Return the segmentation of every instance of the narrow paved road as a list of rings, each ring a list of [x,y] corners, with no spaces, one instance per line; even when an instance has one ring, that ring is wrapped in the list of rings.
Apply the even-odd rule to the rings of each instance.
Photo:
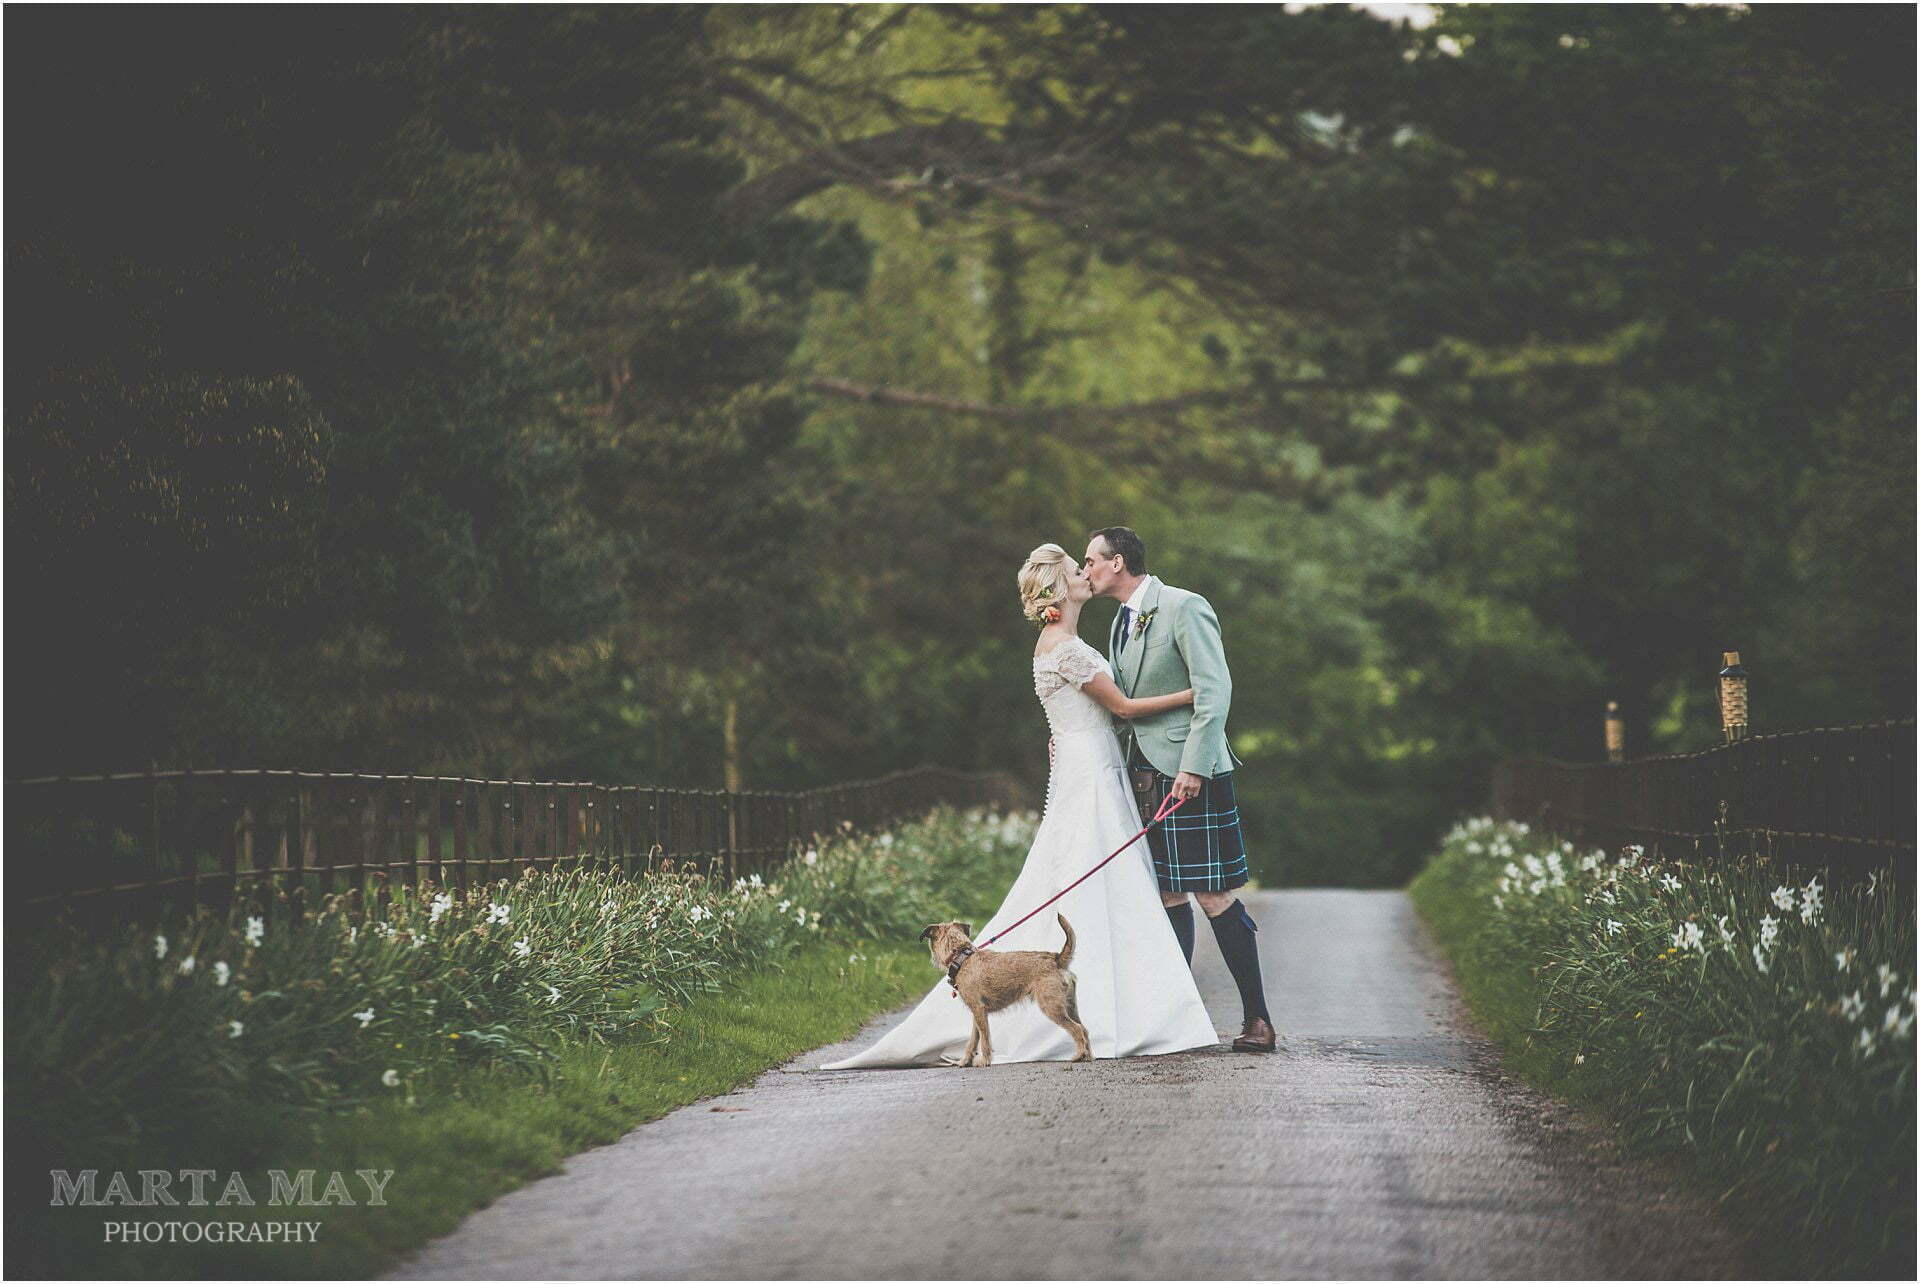
[[[429,1248],[394,1278],[908,1278],[1675,1278],[1753,1274],[1706,1211],[1640,1167],[1623,1164],[1560,1110],[1503,1078],[1488,1047],[1464,1025],[1448,979],[1403,893],[1291,890],[1251,895],[1282,1051],[1267,1058],[1216,1050],[1079,1065],[1027,1064],[976,1070],[797,1072],[860,1047],[899,1015],[874,1022],[853,1042],[816,1052],[721,1100],[693,1105],[569,1161],[564,1172],[505,1197]],[[1202,992],[1222,1031],[1239,1028],[1236,991],[1204,930],[1196,964]]]

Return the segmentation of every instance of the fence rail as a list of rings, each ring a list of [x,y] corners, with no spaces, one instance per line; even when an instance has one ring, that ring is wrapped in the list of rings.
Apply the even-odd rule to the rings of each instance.
[[[1893,864],[1897,872],[1909,874],[1915,851],[1915,720],[1906,720],[1765,734],[1692,754],[1644,758],[1620,763],[1569,763],[1536,759],[1506,760],[1494,769],[1492,810],[1498,818],[1534,823],[1608,847],[1639,843],[1681,860],[1756,851],[1783,862],[1857,871]]]
[[[711,791],[569,782],[498,781],[451,777],[258,770],[170,771],[21,780],[7,786],[7,871],[10,897],[19,903],[129,917],[165,906],[226,906],[261,889],[300,888],[310,895],[421,882],[462,886],[535,870],[588,865],[634,873],[660,860],[728,879],[772,865],[820,836],[866,830],[943,805],[1021,806],[1025,793],[1010,776],[921,767],[877,779],[800,792]]]

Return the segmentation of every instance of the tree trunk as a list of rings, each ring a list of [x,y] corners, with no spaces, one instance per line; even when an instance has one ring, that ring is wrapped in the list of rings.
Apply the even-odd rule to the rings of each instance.
[[[729,695],[724,703],[723,722],[725,787],[728,791],[737,792],[743,790],[743,775],[742,748],[738,724],[739,707],[737,698]]]

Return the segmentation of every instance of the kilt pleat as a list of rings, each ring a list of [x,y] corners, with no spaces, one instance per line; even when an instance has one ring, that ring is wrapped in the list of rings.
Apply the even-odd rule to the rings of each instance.
[[[1249,874],[1231,772],[1206,780],[1200,793],[1148,833],[1148,842],[1157,878],[1162,891],[1228,891],[1248,883]],[[1149,816],[1171,792],[1172,778],[1154,770],[1151,794],[1141,801]]]

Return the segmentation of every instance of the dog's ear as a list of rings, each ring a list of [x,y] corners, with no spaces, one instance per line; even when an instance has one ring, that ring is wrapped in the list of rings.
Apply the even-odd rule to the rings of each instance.
[[[973,933],[973,929],[970,923],[962,922],[957,925],[961,932],[971,940]]]
[[[938,930],[941,924],[934,924],[926,926],[918,938],[922,941],[928,941]]]

